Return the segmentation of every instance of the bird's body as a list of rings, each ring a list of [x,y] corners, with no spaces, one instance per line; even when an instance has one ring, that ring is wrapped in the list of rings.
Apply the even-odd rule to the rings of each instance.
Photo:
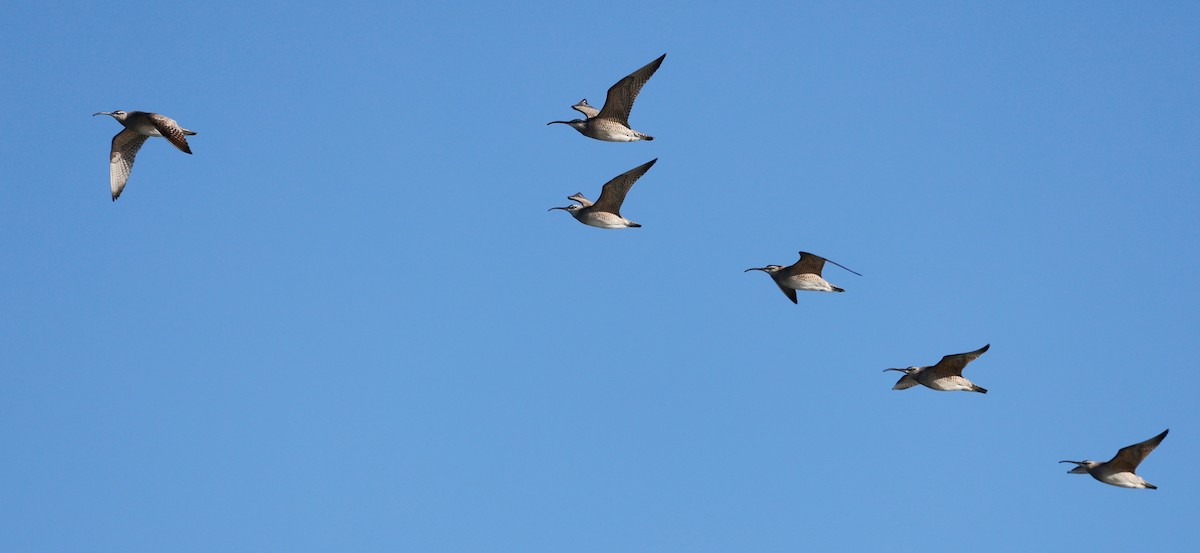
[[[1150,489],[1158,489],[1155,485],[1149,483],[1135,472],[1138,465],[1161,443],[1168,433],[1169,429],[1148,440],[1120,449],[1114,457],[1107,462],[1100,462],[1088,460],[1080,461],[1074,461],[1064,460],[1059,463],[1073,463],[1078,466],[1067,472],[1073,474],[1090,474],[1094,479],[1110,485],[1127,488]]]
[[[884,369],[884,371],[897,371],[906,373],[894,386],[892,390],[903,390],[919,384],[938,391],[971,391],[987,394],[987,390],[979,386],[962,376],[962,372],[966,365],[980,356],[990,348],[990,344],[972,352],[944,356],[938,363],[932,366]]]
[[[597,140],[613,142],[630,142],[642,140],[653,140],[653,137],[634,130],[618,121],[607,119],[602,119],[597,116],[584,120],[576,120],[561,122],[569,125],[584,135]]]
[[[179,149],[188,154],[192,153],[185,137],[198,133],[182,127],[174,120],[161,114],[137,111],[126,112],[118,110],[111,112],[99,112],[92,115],[110,115],[126,128],[113,137],[110,153],[110,183],[111,195],[113,202],[119,197],[128,180],[136,155],[148,137],[164,137]]]
[[[608,91],[603,109],[597,110],[584,100],[572,107],[583,114],[586,118],[567,121],[552,121],[546,125],[558,123],[569,125],[584,135],[594,139],[613,142],[629,142],[643,140],[653,140],[654,137],[632,129],[629,125],[629,116],[632,106],[642,87],[655,72],[666,57],[663,55],[617,82]]]
[[[551,210],[560,209],[568,212],[580,222],[590,226],[608,229],[633,228],[641,227],[641,225],[622,216],[619,211],[626,195],[635,182],[656,163],[657,158],[624,173],[612,179],[602,187],[602,193],[594,204],[579,192],[567,198],[579,203],[564,207],[549,208]]]
[[[807,252],[799,252],[800,258],[795,264],[788,266],[769,265],[762,268],[750,268],[743,272],[755,270],[763,271],[769,275],[785,295],[794,303],[799,303],[795,291],[845,292],[842,288],[833,285],[822,277],[823,266],[827,261],[855,274],[860,274],[837,263]]]

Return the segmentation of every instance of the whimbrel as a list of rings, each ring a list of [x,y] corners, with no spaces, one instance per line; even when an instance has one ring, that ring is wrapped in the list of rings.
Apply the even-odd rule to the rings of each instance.
[[[558,123],[569,125],[584,135],[597,140],[619,142],[628,142],[642,140],[653,140],[653,137],[630,128],[628,119],[632,106],[642,87],[660,66],[666,54],[663,55],[622,79],[608,89],[606,100],[601,110],[590,115],[588,111],[596,111],[584,100],[572,107],[585,115],[585,119],[575,119],[568,121],[552,121],[546,125]]]
[[[1157,486],[1151,484],[1135,473],[1137,466],[1161,443],[1168,433],[1169,429],[1156,436],[1145,441],[1120,449],[1114,457],[1107,462],[1101,462],[1088,460],[1080,461],[1074,461],[1064,460],[1059,463],[1073,463],[1078,466],[1068,471],[1071,474],[1089,474],[1095,479],[1104,483],[1120,487],[1157,489]]]
[[[566,198],[579,203],[563,207],[554,207],[549,210],[561,209],[568,212],[580,222],[587,225],[606,229],[633,228],[642,226],[625,218],[620,213],[621,206],[632,185],[652,166],[656,163],[657,158],[615,177],[605,184],[597,201],[593,203],[579,192]]]
[[[824,265],[827,261],[857,275],[862,275],[837,263],[822,257],[806,252],[799,252],[800,258],[795,264],[785,267],[777,265],[771,265],[761,268],[750,268],[743,272],[755,270],[766,272],[774,281],[780,289],[794,304],[798,303],[796,290],[834,292],[845,292],[842,288],[834,286],[821,277]]]
[[[182,127],[174,120],[161,114],[138,111],[129,112],[119,110],[110,112],[99,112],[92,115],[110,115],[126,128],[112,138],[110,160],[110,184],[113,202],[119,197],[128,179],[137,153],[148,137],[157,136],[164,137],[182,151],[188,154],[192,153],[185,136],[198,134]]]
[[[884,369],[884,371],[897,371],[906,373],[894,386],[892,390],[902,390],[920,384],[938,391],[972,391],[986,394],[987,390],[971,382],[962,376],[962,372],[966,365],[977,358],[989,349],[990,343],[973,352],[944,356],[936,365],[922,367],[894,368]]]

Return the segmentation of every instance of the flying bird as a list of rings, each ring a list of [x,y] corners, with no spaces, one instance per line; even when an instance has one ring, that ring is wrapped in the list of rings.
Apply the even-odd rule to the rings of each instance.
[[[560,209],[568,212],[580,222],[587,225],[606,229],[635,228],[643,226],[623,217],[620,213],[620,209],[627,194],[635,182],[656,163],[657,158],[630,170],[614,178],[605,184],[597,201],[593,203],[579,192],[566,198],[579,203],[563,207],[553,207],[548,210]]]
[[[182,127],[174,120],[161,114],[138,111],[129,112],[119,110],[110,112],[98,112],[92,115],[109,115],[126,127],[112,138],[110,160],[110,183],[112,200],[115,201],[120,195],[127,182],[137,153],[147,138],[155,136],[164,137],[184,153],[192,154],[185,136],[198,134]]]
[[[777,265],[770,265],[760,268],[750,268],[743,272],[747,272],[756,270],[765,272],[771,277],[780,289],[793,303],[798,303],[796,290],[832,292],[844,292],[845,290],[829,283],[821,276],[824,265],[827,261],[859,276],[862,275],[840,264],[822,257],[806,252],[799,252],[800,258],[795,264],[785,267]]]
[[[1112,459],[1106,462],[1101,462],[1088,460],[1078,461],[1063,460],[1059,463],[1073,463],[1078,465],[1067,473],[1071,474],[1089,474],[1098,481],[1118,487],[1157,489],[1157,486],[1151,484],[1135,473],[1137,467],[1163,440],[1167,436],[1169,428],[1160,434],[1145,441],[1120,449]]]
[[[634,102],[643,86],[659,67],[667,54],[663,55],[622,79],[609,88],[604,106],[598,112],[584,100],[572,107],[583,114],[586,118],[567,121],[552,121],[546,125],[559,123],[569,125],[584,135],[597,140],[617,142],[629,142],[641,140],[653,140],[653,137],[630,128],[628,119]]]
[[[986,394],[987,390],[973,383],[961,375],[966,365],[980,356],[989,349],[990,343],[972,352],[944,356],[938,363],[932,366],[884,369],[884,371],[898,371],[906,374],[894,385],[893,390],[902,390],[920,384],[938,391],[972,391]]]

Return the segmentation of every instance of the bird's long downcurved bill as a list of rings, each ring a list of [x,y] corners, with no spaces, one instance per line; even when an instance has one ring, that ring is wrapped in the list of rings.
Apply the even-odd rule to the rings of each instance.
[[[555,123],[565,124],[569,124],[569,121],[552,121],[548,123],[547,122],[547,126],[551,124],[557,124]]]
[[[1082,462],[1066,460],[1058,462],[1060,463],[1072,463],[1077,465],[1067,472],[1069,474],[1085,474],[1089,472]]]
[[[548,211],[557,210],[568,210],[568,208],[566,207],[551,207],[553,208],[549,208]]]
[[[883,372],[891,371],[906,372],[905,369],[897,368],[885,368],[887,369],[883,369]]]
[[[745,270],[744,273],[747,272],[758,270],[759,271],[766,271],[766,270],[765,266],[764,268],[750,268]]]
[[[100,115],[113,115],[113,112],[96,112],[98,113],[94,113],[93,116]]]

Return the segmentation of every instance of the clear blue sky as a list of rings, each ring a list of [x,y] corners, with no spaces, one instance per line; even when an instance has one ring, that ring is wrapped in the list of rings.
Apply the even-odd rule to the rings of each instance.
[[[1181,551],[1196,547],[1200,514],[1198,371],[1193,350],[1200,327],[1200,6],[1193,2],[792,3],[716,8],[690,2],[399,4],[236,2],[66,3],[10,5],[2,22],[0,171],[0,550],[17,552],[408,551],[422,552]],[[655,142],[602,143],[546,122],[576,116],[569,106],[584,97],[599,106],[610,84],[665,52],[667,59],[639,97],[630,121]],[[120,201],[109,200],[108,147],[120,125],[91,113],[118,109],[162,112],[197,132],[188,157],[157,137],[146,144]],[[633,188],[622,212],[645,227],[613,232],[584,226],[550,208],[654,157],[660,160]],[[993,347],[966,372],[990,394],[893,391],[891,367],[925,364],[989,343]],[[1102,459],[1166,429],[1172,433],[1138,471],[1160,490],[1125,490],[1067,473],[1059,459]],[[826,268],[844,294],[803,293],[793,306],[755,266],[792,263],[800,249],[824,255],[866,275]]]

